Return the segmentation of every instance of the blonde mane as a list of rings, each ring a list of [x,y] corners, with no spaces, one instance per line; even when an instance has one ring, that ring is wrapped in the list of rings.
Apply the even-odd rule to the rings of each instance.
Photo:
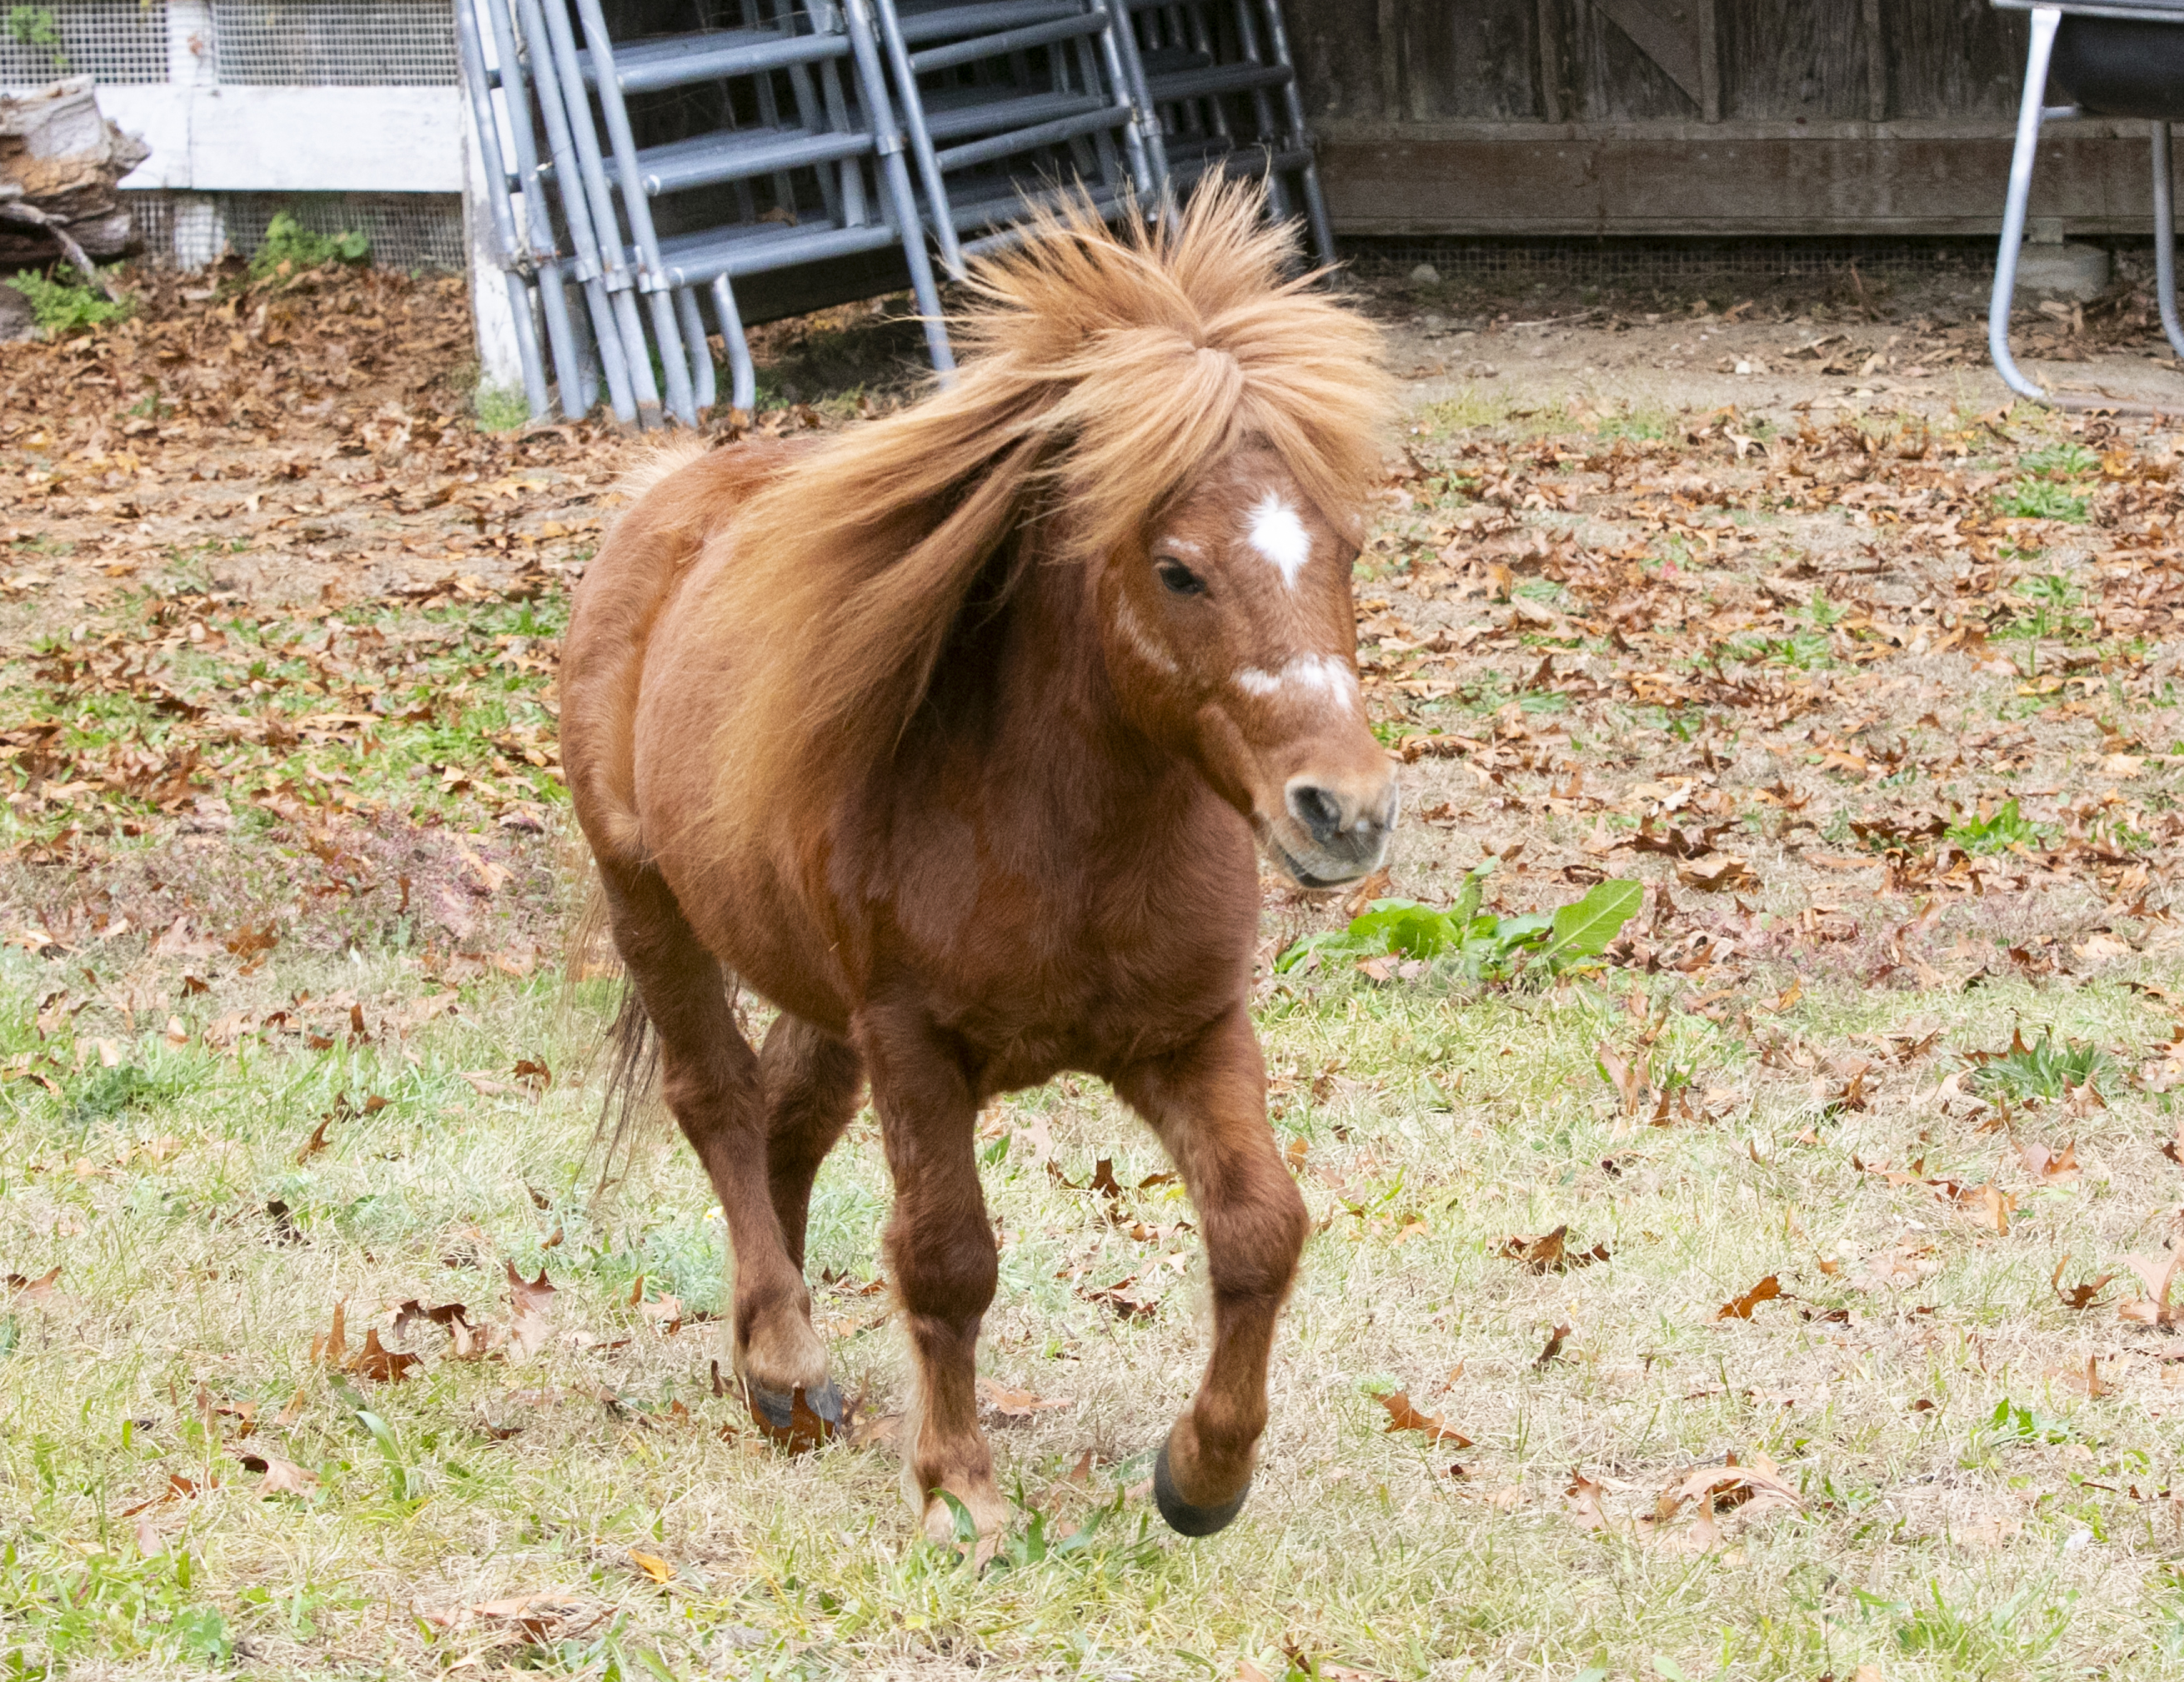
[[[1021,246],[978,264],[969,284],[977,301],[950,328],[964,355],[954,382],[908,409],[796,458],[729,514],[710,541],[733,546],[709,599],[691,604],[699,635],[730,637],[751,655],[715,749],[722,776],[715,818],[736,831],[833,789],[892,748],[923,697],[969,591],[1013,532],[1036,518],[1050,537],[1042,558],[1085,562],[1112,552],[1217,459],[1250,440],[1271,445],[1325,516],[1349,529],[1377,476],[1390,390],[1376,326],[1302,279],[1284,279],[1294,235],[1263,221],[1263,187],[1238,181],[1207,185],[1180,214],[1151,227],[1134,213],[1117,233],[1084,202],[1035,214]]]

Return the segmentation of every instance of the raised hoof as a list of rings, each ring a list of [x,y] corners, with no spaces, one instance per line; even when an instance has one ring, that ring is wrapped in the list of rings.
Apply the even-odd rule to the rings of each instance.
[[[784,1394],[746,1379],[747,1395],[753,1416],[777,1441],[798,1449],[812,1448],[838,1434],[843,1424],[844,1402],[838,1386],[829,1378],[815,1391],[799,1387]]]
[[[1162,1517],[1172,1529],[1184,1536],[1201,1537],[1218,1533],[1234,1519],[1248,1497],[1249,1484],[1228,1501],[1205,1507],[1188,1502],[1178,1492],[1171,1478],[1168,1446],[1164,1441],[1156,1459],[1153,1479],[1153,1493]]]

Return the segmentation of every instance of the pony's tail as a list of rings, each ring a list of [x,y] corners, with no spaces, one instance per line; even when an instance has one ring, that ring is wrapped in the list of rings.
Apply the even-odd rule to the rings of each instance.
[[[656,1114],[655,1099],[660,1061],[658,1040],[634,984],[625,977],[618,1011],[604,1039],[609,1062],[600,1115],[594,1131],[593,1146],[600,1159],[597,1192],[603,1195],[612,1183],[616,1159],[625,1159],[645,1123]]]
[[[604,1092],[590,1149],[600,1165],[595,1195],[604,1195],[616,1179],[616,1162],[624,1161],[655,1113],[660,1046],[634,984],[623,972],[616,1013],[592,1050],[588,1074],[604,1053]],[[566,945],[562,995],[566,1005],[577,983],[621,969],[613,945],[604,890],[588,852],[588,893]]]

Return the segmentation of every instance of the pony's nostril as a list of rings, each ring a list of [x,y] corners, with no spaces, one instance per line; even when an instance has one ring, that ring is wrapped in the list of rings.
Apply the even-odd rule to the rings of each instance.
[[[1331,841],[1341,827],[1342,810],[1340,803],[1329,791],[1311,784],[1292,784],[1286,797],[1293,816],[1305,827],[1318,844],[1325,844]]]

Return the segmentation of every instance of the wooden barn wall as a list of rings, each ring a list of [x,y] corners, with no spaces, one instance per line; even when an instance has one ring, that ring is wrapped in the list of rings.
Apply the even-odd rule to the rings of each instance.
[[[1978,0],[1283,0],[1337,230],[1380,235],[1980,235],[1998,231],[2025,43],[2026,18]],[[2086,122],[2051,128],[2042,146],[2031,214],[2060,219],[2071,234],[2142,235],[2151,228],[2151,175],[2145,125]]]

